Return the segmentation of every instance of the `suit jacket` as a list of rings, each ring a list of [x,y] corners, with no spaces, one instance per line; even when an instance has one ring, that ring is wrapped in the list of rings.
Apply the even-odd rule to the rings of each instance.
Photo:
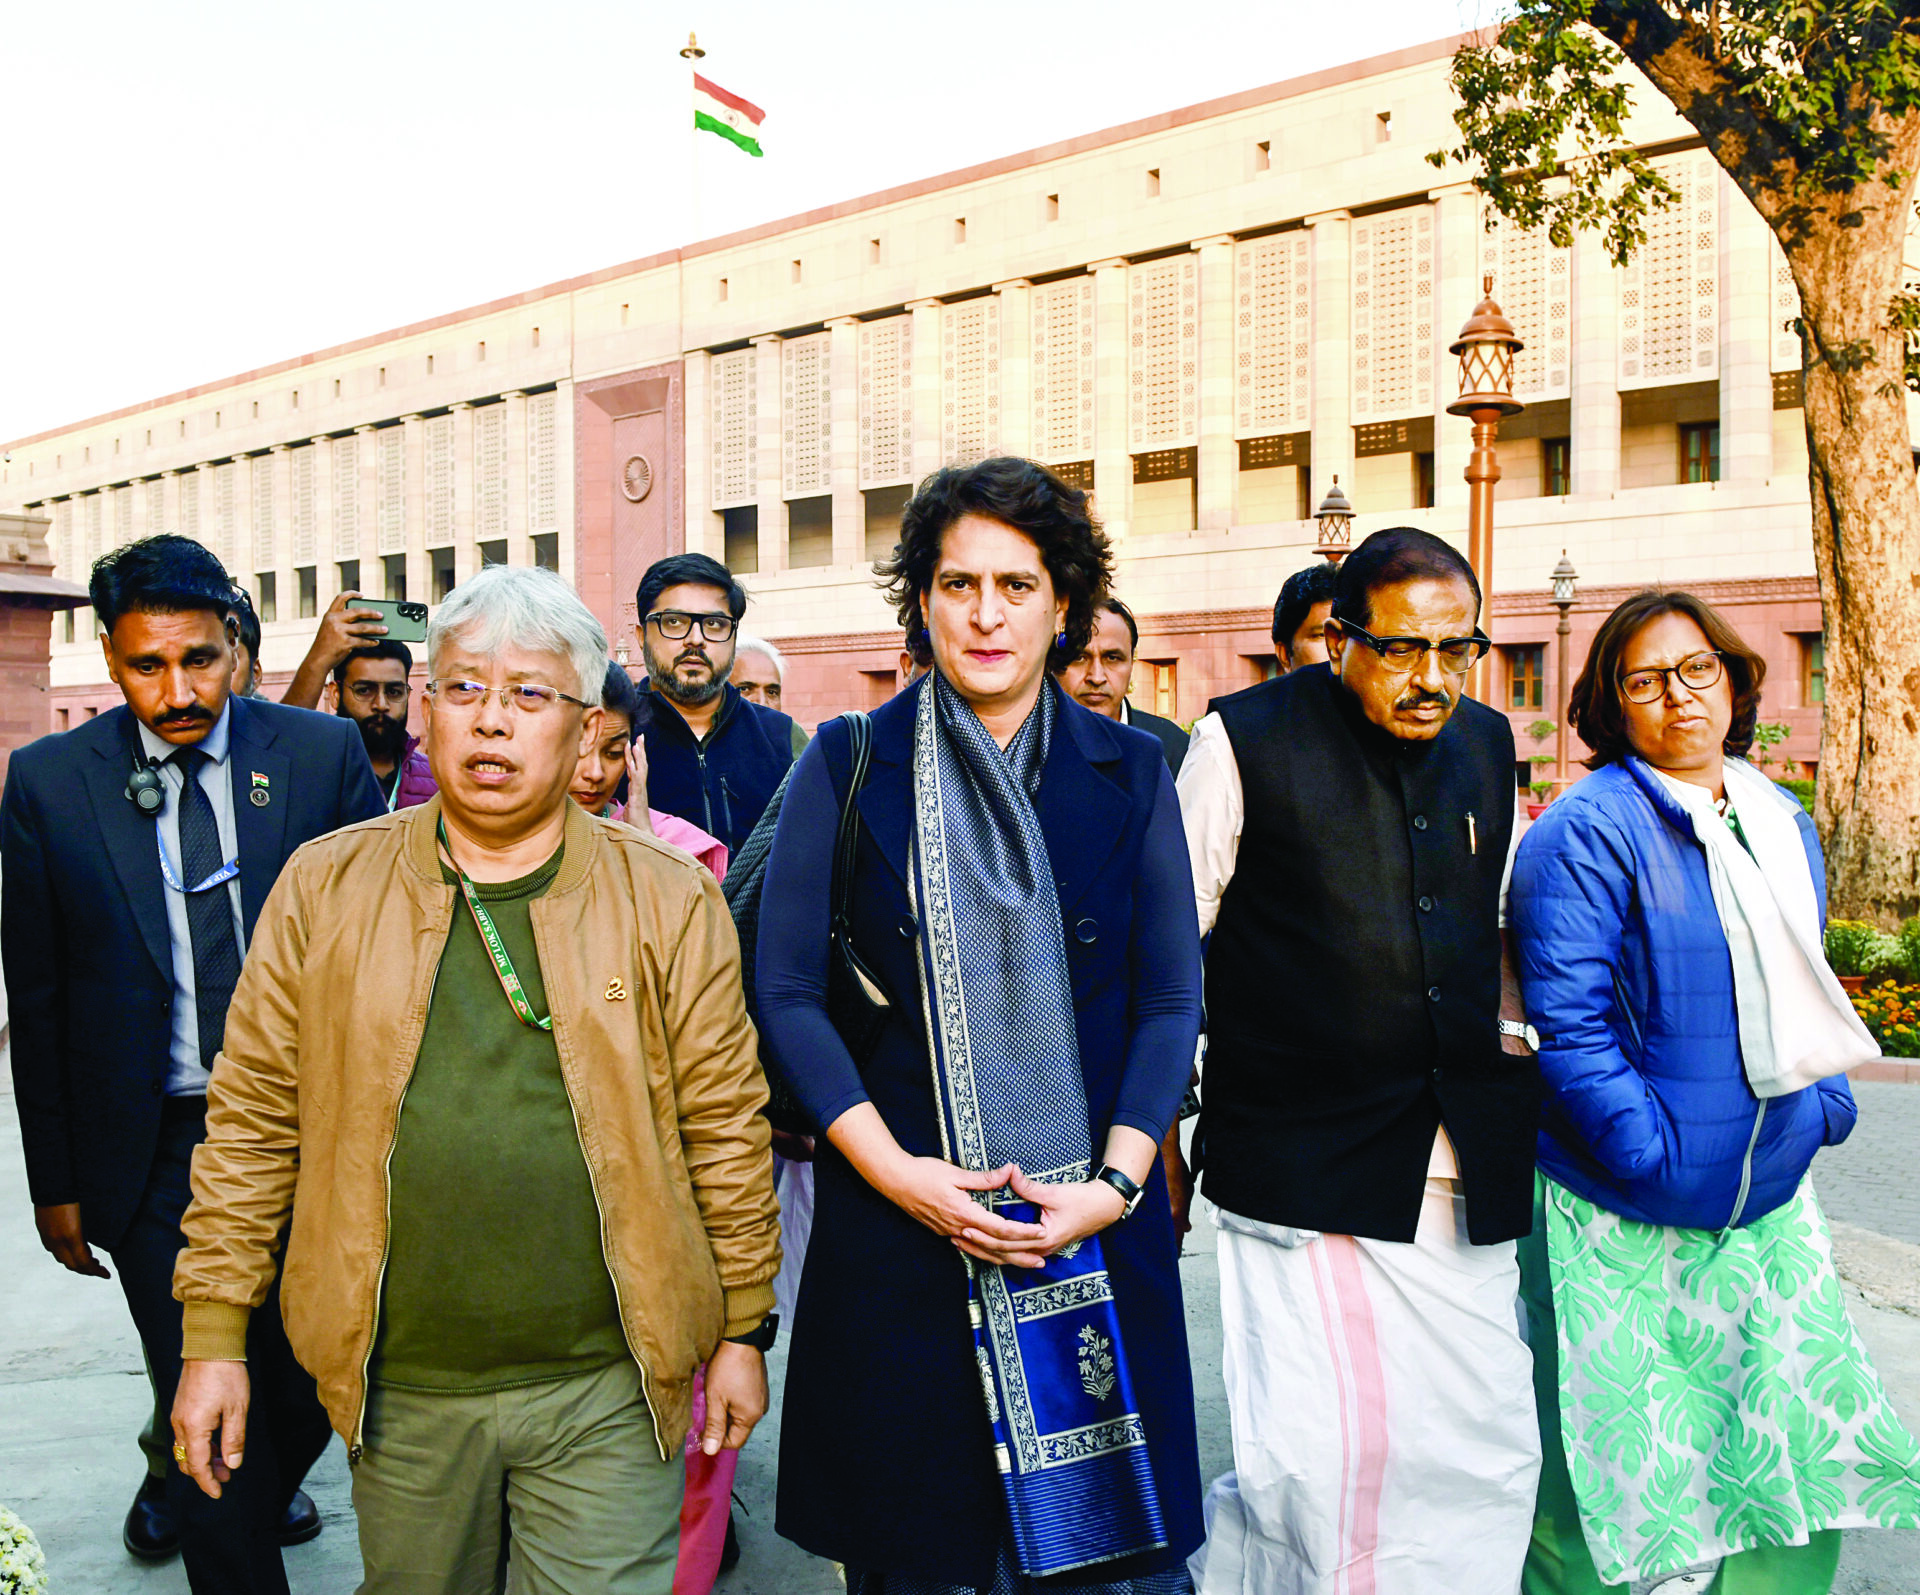
[[[781,1439],[777,1531],[820,1556],[970,1588],[988,1584],[1006,1518],[967,1314],[966,1268],[957,1250],[872,1189],[824,1136],[818,1143],[815,1216],[793,1326]],[[1198,944],[1188,860],[1175,794],[1157,742],[1062,697],[1035,806],[1058,890],[1093,1144],[1099,1150],[1112,1123],[1128,1123],[1158,1141],[1173,1121],[1190,1072],[1199,1014]],[[828,722],[801,758],[782,808],[764,885],[755,973],[762,1037],[808,1112],[821,1124],[868,1099],[910,1154],[941,1156],[906,879],[913,832],[911,739],[922,680],[873,712],[872,766],[857,802],[862,821],[851,886],[851,938],[896,1002],[873,1056],[857,1068],[824,1012],[832,840],[850,773],[850,739],[842,721]],[[1101,1236],[1169,1540],[1167,1550],[1088,1570],[1105,1581],[1174,1568],[1203,1537],[1192,1384],[1170,1203],[1158,1158],[1139,1210]],[[856,1411],[870,1430],[914,1438],[908,1445],[847,1445],[846,1415]]]
[[[0,954],[11,1011],[12,1064],[31,1200],[37,1206],[80,1202],[86,1238],[110,1250],[120,1241],[138,1205],[154,1156],[168,1066],[174,967],[153,820],[125,796],[137,736],[132,713],[123,705],[67,733],[45,736],[12,755],[0,808]],[[260,909],[286,861],[300,845],[333,829],[386,812],[356,727],[349,719],[231,697],[230,758],[244,933],[249,941]],[[265,777],[266,804],[249,801],[256,773]]]
[[[1189,734],[1174,721],[1128,706],[1128,723],[1156,737],[1161,743],[1166,761],[1171,773],[1177,777],[1190,741]]]

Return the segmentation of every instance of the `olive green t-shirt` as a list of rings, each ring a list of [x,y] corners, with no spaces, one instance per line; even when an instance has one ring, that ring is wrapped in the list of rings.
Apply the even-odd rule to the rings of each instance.
[[[440,1391],[494,1390],[606,1367],[629,1355],[602,1244],[599,1214],[551,1032],[525,1025],[516,1017],[465,900],[458,896],[415,1066],[403,1100],[390,1165],[390,1240],[372,1377],[386,1385]],[[531,905],[556,878],[561,853],[520,881],[475,885],[537,1015],[549,1012],[530,920]]]

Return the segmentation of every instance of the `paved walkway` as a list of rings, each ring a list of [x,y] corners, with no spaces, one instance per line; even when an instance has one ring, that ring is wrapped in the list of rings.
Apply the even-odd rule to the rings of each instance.
[[[177,1562],[155,1568],[135,1563],[119,1547],[120,1523],[144,1466],[133,1441],[149,1402],[138,1350],[117,1285],[65,1274],[40,1252],[30,1221],[10,1086],[0,1069],[0,1277],[9,1287],[0,1297],[0,1499],[33,1525],[47,1553],[54,1595],[181,1595],[187,1584]],[[1880,1264],[1920,1278],[1920,1218],[1920,1181],[1914,1174],[1920,1141],[1920,1088],[1890,1085],[1861,1087],[1862,1127],[1850,1146],[1824,1156],[1815,1170],[1829,1210],[1875,1244]],[[721,1595],[834,1595],[841,1587],[831,1568],[774,1536],[772,1525],[782,1352],[771,1358],[775,1409],[743,1455],[738,1485],[743,1561],[719,1586]],[[1211,1477],[1229,1465],[1229,1435],[1220,1375],[1217,1282],[1210,1227],[1202,1226],[1182,1267],[1197,1392],[1203,1476]],[[336,1441],[308,1481],[328,1525],[319,1539],[287,1556],[293,1595],[348,1595],[360,1578],[343,1451]],[[1855,1315],[1896,1402],[1910,1422],[1920,1422],[1920,1315],[1873,1304],[1855,1294]],[[1836,1595],[1920,1595],[1920,1535],[1873,1532],[1849,1536]],[[861,1415],[849,1415],[847,1444],[915,1444],[928,1437],[878,1435]]]

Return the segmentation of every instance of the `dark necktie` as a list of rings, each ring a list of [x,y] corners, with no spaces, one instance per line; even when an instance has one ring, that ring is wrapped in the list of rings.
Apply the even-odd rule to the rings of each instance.
[[[178,815],[182,878],[193,957],[199,1040],[202,1064],[210,1069],[222,1042],[227,1013],[241,965],[226,882],[199,892],[192,889],[220,870],[225,861],[213,806],[198,777],[210,757],[198,746],[178,748],[170,757],[183,776]]]

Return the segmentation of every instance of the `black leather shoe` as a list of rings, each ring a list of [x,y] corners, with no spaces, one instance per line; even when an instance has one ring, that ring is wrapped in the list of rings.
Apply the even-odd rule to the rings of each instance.
[[[179,1551],[179,1539],[172,1512],[167,1502],[165,1481],[149,1475],[141,1484],[126,1517],[123,1529],[123,1544],[128,1553],[139,1559],[158,1562],[171,1558]]]
[[[283,1548],[305,1543],[317,1537],[322,1530],[322,1519],[315,1504],[304,1490],[296,1490],[280,1523],[277,1538]]]

